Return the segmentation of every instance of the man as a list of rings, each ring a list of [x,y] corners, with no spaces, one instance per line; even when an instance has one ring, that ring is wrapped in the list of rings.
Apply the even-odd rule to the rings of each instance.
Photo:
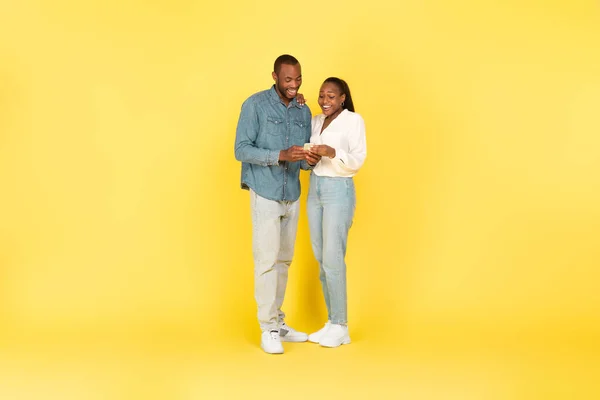
[[[255,279],[255,297],[258,308],[258,319],[262,331],[261,348],[268,354],[283,354],[282,341],[301,342],[308,340],[307,334],[295,330],[284,323],[285,314],[281,309],[287,284],[288,270],[292,260],[298,221],[300,188],[299,173],[300,169],[310,170],[319,161],[320,157],[304,150],[302,146],[310,140],[311,130],[311,114],[309,108],[298,103],[296,97],[302,82],[301,67],[297,59],[289,55],[282,55],[276,59],[272,76],[275,83],[270,89],[254,94],[243,103],[236,132],[235,158],[242,163],[241,187],[250,191],[253,232],[253,248]]]

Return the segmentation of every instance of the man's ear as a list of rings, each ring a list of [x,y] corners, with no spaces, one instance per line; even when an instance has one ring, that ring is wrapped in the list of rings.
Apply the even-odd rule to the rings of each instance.
[[[277,74],[274,72],[272,72],[272,76],[274,81],[276,82],[277,80]]]

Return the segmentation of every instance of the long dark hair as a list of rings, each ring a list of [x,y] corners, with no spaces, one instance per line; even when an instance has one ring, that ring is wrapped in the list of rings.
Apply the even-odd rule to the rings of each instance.
[[[347,83],[342,79],[335,77],[329,77],[322,83],[331,83],[336,85],[340,91],[340,95],[345,95],[345,99],[342,108],[350,111],[355,112],[354,106],[349,87]]]

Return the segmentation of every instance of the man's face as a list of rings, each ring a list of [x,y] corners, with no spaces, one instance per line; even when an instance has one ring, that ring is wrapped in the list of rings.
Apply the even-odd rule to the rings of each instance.
[[[275,82],[276,89],[280,97],[289,101],[296,97],[298,90],[302,83],[301,67],[299,63],[295,65],[282,64],[278,75],[273,71],[273,78]]]

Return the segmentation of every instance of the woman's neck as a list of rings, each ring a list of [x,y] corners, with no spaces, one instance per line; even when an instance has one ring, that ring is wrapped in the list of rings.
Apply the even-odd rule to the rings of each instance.
[[[335,119],[343,110],[341,107],[337,112],[329,116],[326,116],[325,119],[329,121],[331,121]]]

